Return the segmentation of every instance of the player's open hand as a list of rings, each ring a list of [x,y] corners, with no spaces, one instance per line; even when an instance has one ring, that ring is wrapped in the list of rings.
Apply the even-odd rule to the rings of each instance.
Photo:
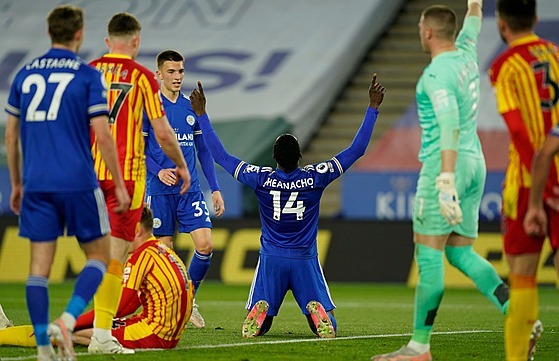
[[[193,109],[197,116],[202,116],[200,115],[206,114],[206,99],[202,85],[200,81],[197,82],[198,87],[199,88],[195,89],[191,92],[190,99],[191,105]]]
[[[382,85],[382,84],[376,82],[377,74],[378,73],[374,73],[371,82],[368,92],[369,96],[369,107],[377,109],[383,101],[384,97],[384,94],[386,90]]]
[[[166,168],[168,169],[163,169],[158,172],[158,177],[161,182],[166,185],[169,186],[177,185],[179,182],[180,178],[177,177],[176,172],[176,168]]]

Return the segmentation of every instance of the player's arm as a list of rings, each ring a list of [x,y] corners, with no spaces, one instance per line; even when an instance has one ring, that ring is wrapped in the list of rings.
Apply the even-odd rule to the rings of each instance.
[[[151,124],[153,128],[158,142],[161,146],[164,152],[173,162],[177,167],[177,172],[183,180],[183,184],[179,193],[184,194],[190,186],[190,174],[185,160],[176,138],[175,134],[168,121],[167,117],[164,115],[161,117],[150,120]]]
[[[544,191],[552,161],[554,157],[559,151],[559,137],[551,132],[546,138],[542,147],[535,156],[532,168],[532,182],[529,199],[528,209],[524,221],[524,227],[526,232],[531,235],[545,235],[547,228],[547,218],[543,203]],[[547,203],[552,207],[554,203]]]
[[[117,198],[118,205],[114,209],[115,213],[120,213],[129,209],[131,200],[125,185],[121,170],[119,164],[115,143],[107,122],[107,115],[102,115],[91,118],[90,123],[96,136],[99,149],[104,160],[113,178],[115,186],[115,194]]]
[[[482,18],[482,14],[483,0],[467,0],[468,9],[466,14],[466,18],[470,16],[475,16],[481,18]]]
[[[462,222],[462,212],[459,203],[459,199],[455,185],[455,177],[454,175],[458,153],[459,139],[460,130],[459,125],[459,114],[458,103],[455,94],[446,89],[444,85],[435,83],[430,85],[429,95],[435,114],[436,119],[440,129],[440,143],[441,171],[436,180],[435,186],[439,191],[439,200],[440,210],[447,223],[451,225],[456,225]]]
[[[535,151],[523,118],[519,109],[517,109],[504,113],[502,116],[508,128],[512,142],[519,155],[521,163],[527,170],[531,169],[533,157]]]
[[[335,156],[342,166],[343,170],[345,171],[358,159],[364,154],[371,138],[378,115],[378,108],[381,104],[384,98],[384,94],[386,90],[381,84],[376,82],[377,74],[374,73],[368,90],[369,98],[369,104],[364,119],[353,140],[349,147],[345,149]]]
[[[199,81],[198,83],[198,88],[193,90],[190,96],[191,106],[198,117],[198,121],[205,141],[214,160],[228,172],[233,175],[238,166],[243,161],[228,153],[211,125],[209,118],[206,111],[206,100],[202,85]]]
[[[212,194],[212,203],[217,216],[220,217],[225,210],[224,202],[220,190],[215,170],[214,160],[205,142],[203,135],[195,133],[194,140],[198,158],[203,172],[209,184]]]
[[[21,206],[21,201],[23,193],[23,189],[21,167],[21,158],[20,138],[19,134],[20,128],[20,118],[8,113],[5,134],[5,142],[7,158],[7,162],[10,175],[11,186],[10,207],[15,214],[19,215]]]

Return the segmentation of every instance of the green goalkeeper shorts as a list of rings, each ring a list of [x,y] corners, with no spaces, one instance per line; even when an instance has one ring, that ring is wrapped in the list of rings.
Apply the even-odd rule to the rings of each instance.
[[[460,154],[457,160],[455,175],[455,182],[463,217],[463,222],[453,227],[447,223],[441,214],[438,200],[439,192],[435,186],[436,177],[440,174],[441,164],[440,157],[433,158],[424,162],[420,172],[415,195],[413,215],[413,227],[414,233],[433,236],[446,235],[454,232],[465,237],[478,238],[479,210],[486,179],[486,168],[484,159],[477,156],[471,156]]]

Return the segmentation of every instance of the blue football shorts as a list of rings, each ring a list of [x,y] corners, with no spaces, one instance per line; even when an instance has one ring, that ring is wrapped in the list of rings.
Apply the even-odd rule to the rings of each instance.
[[[249,295],[245,308],[249,310],[260,300],[266,300],[270,306],[267,315],[276,316],[288,290],[292,291],[293,295],[303,314],[308,315],[306,308],[308,302],[315,300],[321,303],[326,311],[334,310],[335,306],[331,298],[328,286],[325,279],[323,272],[317,257],[306,259],[292,259],[274,256],[264,255],[260,254],[259,260],[256,268]]]
[[[173,236],[177,227],[179,233],[187,233],[202,228],[212,228],[209,212],[202,192],[188,192],[184,195],[177,194],[157,195],[152,195],[148,196],[146,202],[154,214],[154,235],[159,237],[162,236]]]
[[[79,242],[89,242],[110,233],[110,227],[107,209],[102,192],[99,188],[87,191],[66,193],[24,192],[21,208],[19,223],[19,236],[29,238],[32,242],[52,241],[63,235],[65,230],[68,236],[76,236]]]

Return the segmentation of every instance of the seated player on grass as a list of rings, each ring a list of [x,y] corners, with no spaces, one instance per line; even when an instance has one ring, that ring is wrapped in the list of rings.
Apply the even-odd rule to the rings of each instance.
[[[150,208],[144,207],[142,217],[131,248],[133,251],[126,264],[124,271],[124,281],[121,301],[117,313],[117,318],[113,321],[112,334],[123,346],[131,349],[146,348],[174,348],[178,344],[191,314],[193,302],[193,286],[187,274],[186,268],[176,253],[153,236],[153,215]],[[36,346],[32,325],[13,326],[0,307],[0,345],[32,347]],[[94,312],[92,310],[78,317],[73,336],[74,344],[89,345],[93,329]],[[134,314],[141,306],[142,312]],[[181,310],[177,315],[176,309]]]

